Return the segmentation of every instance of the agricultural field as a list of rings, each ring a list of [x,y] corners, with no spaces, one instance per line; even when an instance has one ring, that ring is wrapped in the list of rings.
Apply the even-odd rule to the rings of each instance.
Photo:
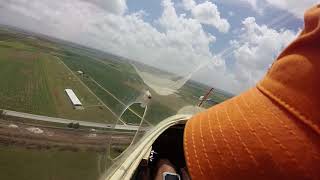
[[[73,179],[82,180],[98,179],[101,174],[102,170],[101,168],[106,165],[103,161],[104,156],[102,153],[92,152],[74,152],[70,151],[48,150],[43,150],[27,149],[22,147],[4,146],[0,145],[0,178],[2,179],[19,180],[24,179],[41,180],[48,179],[69,180]]]
[[[201,84],[197,82],[192,81],[188,81],[180,90],[180,91],[179,95],[183,96],[185,100],[189,102],[191,104],[197,105],[200,102],[199,99],[200,96],[203,96],[212,88],[205,85]],[[234,96],[221,90],[217,89],[214,88],[214,89],[210,94],[208,97],[209,100],[210,98],[213,102],[210,103],[208,102],[203,103],[202,107],[207,108],[220,103]]]
[[[187,105],[197,105],[199,102],[199,97],[203,95],[208,91],[209,87],[189,80],[177,93],[167,96],[161,96],[156,93],[146,86],[133,67],[128,61],[114,60],[111,56],[95,55],[93,50],[78,46],[70,46],[66,43],[61,44],[38,38],[0,30],[0,71],[0,83],[2,84],[0,88],[0,108],[8,109],[31,113],[72,119],[111,123],[116,121],[119,116],[124,113],[127,117],[124,121],[131,124],[136,124],[140,122],[141,118],[132,117],[132,112],[123,112],[129,105],[142,95],[146,90],[150,91],[153,97],[146,116],[146,120],[152,124],[156,124],[165,118],[175,114],[178,110]],[[84,110],[80,111],[75,111],[64,91],[67,88],[73,89],[84,106]],[[209,96],[217,104],[231,97],[217,90]],[[207,108],[215,104],[205,103],[203,107]],[[81,75],[76,72],[80,70],[83,71]],[[12,77],[10,80],[5,77]],[[132,120],[128,120],[130,115]]]
[[[35,47],[16,41],[12,40],[8,42],[2,41],[0,44],[0,108],[5,109],[28,113],[72,119],[99,122],[114,122],[116,117],[105,107],[98,100],[63,63],[60,59],[50,54],[41,52],[41,49],[37,51]],[[74,90],[78,97],[82,102],[85,109],[81,111],[75,110],[64,91],[65,88],[70,88]]]
[[[68,119],[112,124],[124,122],[129,125],[139,125],[146,109],[137,102],[148,89],[152,95],[152,99],[148,105],[143,127],[155,125],[164,119],[175,114],[183,107],[189,105],[198,105],[199,97],[204,95],[211,87],[190,80],[176,93],[166,96],[159,95],[147,86],[139,76],[130,62],[110,54],[71,43],[46,37],[40,37],[13,31],[0,29],[0,109],[3,109]],[[46,122],[41,123],[27,119],[14,120],[2,115],[6,119],[0,121],[5,124],[0,127],[0,179],[31,179],[35,180],[50,179],[68,180],[73,179],[83,180],[90,179],[97,179],[105,169],[111,165],[110,159],[115,158],[124,151],[133,139],[134,132],[127,130],[113,130],[85,128],[74,129],[61,124],[50,124]],[[72,89],[83,104],[84,110],[75,110],[64,90]],[[209,97],[218,104],[232,96],[216,89]],[[28,126],[37,127],[43,130],[42,134],[32,134],[25,128]],[[145,65],[141,65],[151,71],[163,72],[161,70]],[[139,139],[145,132],[140,130],[135,137]],[[203,107],[207,108],[214,104],[205,103]],[[12,127],[16,128],[13,132]],[[121,122],[118,121],[121,116]]]
[[[53,103],[53,98],[50,93],[44,68],[43,70],[44,63],[41,59],[43,54],[37,53],[39,54],[32,53],[28,51],[21,51],[14,49],[6,48],[2,48],[0,45],[0,108],[18,111],[33,113],[43,115],[53,116],[57,115],[55,107]]]
[[[50,88],[50,91],[54,98],[53,99],[54,103],[57,108],[57,116],[68,119],[72,119],[88,121],[105,122],[112,123],[117,119],[102,103],[98,101],[97,97],[88,90],[86,86],[83,85],[75,74],[69,70],[66,66],[60,59],[56,57],[48,56],[45,60],[44,58],[45,64],[46,74],[48,78],[48,84]],[[83,103],[84,109],[82,110],[75,110],[71,104],[69,99],[64,91],[65,88],[73,89],[82,103]]]
[[[126,107],[129,104],[142,94],[145,90],[149,90],[152,95],[152,100],[146,115],[146,120],[152,124],[156,124],[163,119],[173,115],[186,105],[197,105],[199,102],[199,97],[205,94],[210,88],[210,87],[189,81],[180,89],[178,93],[166,96],[161,96],[146,86],[131,64],[127,62],[117,62],[105,59],[103,60],[98,60],[93,57],[77,54],[69,53],[66,56],[60,57],[69,68],[73,71],[81,70],[85,72],[85,75],[79,77],[95,94],[103,100],[105,104],[113,110],[119,116]],[[221,91],[215,90],[209,97],[217,104],[231,97],[226,95]],[[131,115],[132,119],[124,122],[136,124],[140,122],[141,118],[137,118]],[[203,107],[207,108],[215,104],[204,103]],[[128,112],[124,115],[133,114]],[[112,95],[116,97],[119,101],[115,99]]]
[[[120,115],[127,105],[136,100],[148,87],[143,82],[130,64],[118,63],[110,61],[98,61],[89,57],[85,57],[78,55],[69,56],[61,57],[67,66],[74,71],[78,70],[80,69],[86,73],[85,75],[80,77],[83,82],[98,96],[103,100],[106,105],[113,109],[116,114]],[[149,88],[153,97],[146,116],[146,120],[153,124],[156,124],[163,119],[175,114],[179,109],[188,104],[184,100],[175,98],[175,95],[164,97],[158,95]],[[132,119],[126,122],[135,124],[139,123],[141,119],[137,120]],[[120,100],[119,102],[105,91],[111,92],[110,93]],[[93,78],[96,82],[91,81]],[[100,84],[103,88],[99,87]]]

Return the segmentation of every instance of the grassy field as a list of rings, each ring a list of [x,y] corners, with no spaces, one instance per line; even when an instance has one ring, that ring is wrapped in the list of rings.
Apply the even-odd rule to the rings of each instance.
[[[87,180],[98,179],[100,172],[101,167],[105,167],[105,164],[99,164],[101,159],[103,155],[98,153],[92,152],[75,152],[48,150],[41,150],[41,151],[16,147],[4,146],[0,146],[0,179],[7,180],[20,180],[24,179],[29,180],[76,180]]]
[[[80,83],[79,79],[71,72],[67,69],[63,63],[59,58],[48,55],[44,60],[45,64],[46,74],[48,78],[48,83],[51,92],[54,98],[53,99],[54,103],[57,108],[57,115],[64,118],[71,119],[83,120],[101,122],[106,122],[111,123],[115,121],[116,117],[98,101],[98,100],[84,85]],[[74,110],[69,99],[64,91],[67,88],[73,89],[84,106],[84,110]]]
[[[44,62],[41,60],[43,56],[39,53],[31,53],[27,51],[21,51],[13,49],[5,48],[0,48],[0,108],[1,108],[44,115],[56,116],[56,110],[54,104],[52,103],[53,99],[50,93],[44,68],[43,70]]]
[[[181,89],[180,88],[179,95],[183,96],[183,98],[191,104],[197,105],[200,102],[199,99],[200,96],[204,96],[210,89],[212,87],[208,87],[204,85],[202,85],[196,82],[192,82],[188,81]],[[212,105],[220,103],[232,97],[232,95],[225,93],[220,90],[216,89],[214,89],[210,94],[208,98],[208,99],[212,99],[215,103],[214,104],[210,103],[203,103],[203,106],[201,107],[208,108],[212,106]]]
[[[0,31],[0,49],[1,53],[0,58],[0,63],[5,65],[0,67],[2,80],[0,80],[2,93],[0,97],[4,97],[0,103],[0,108],[4,108],[26,112],[75,119],[102,122],[114,122],[123,111],[127,105],[134,101],[148,88],[143,82],[130,63],[123,61],[117,61],[106,58],[98,58],[88,52],[84,53],[76,48],[63,46],[33,37],[22,37],[18,34],[11,34],[6,36],[6,32]],[[187,105],[195,105],[199,103],[199,97],[205,94],[209,87],[208,87],[189,81],[181,88],[178,93],[167,96],[161,96],[150,90],[153,96],[151,104],[147,113],[146,118],[149,122],[155,124],[167,117],[173,115],[181,108]],[[75,111],[69,101],[63,90],[67,88],[72,88],[84,104],[85,110],[81,111]],[[218,103],[223,101],[229,97],[216,90],[209,98]],[[130,123],[139,123],[140,119],[133,118],[125,122]],[[102,105],[97,99],[85,86],[86,86],[98,97],[103,101]],[[5,77],[12,77],[13,71],[17,71],[9,83]],[[78,69],[86,73],[82,76],[77,75]],[[213,104],[205,103],[203,106],[207,108]],[[79,81],[79,79],[86,84],[84,86]],[[110,108],[112,112],[103,105],[104,104]],[[39,84],[33,87],[32,83]],[[25,86],[26,81],[30,84]],[[12,98],[9,101],[5,98]],[[29,94],[34,92],[34,96]],[[113,97],[114,95],[118,100]]]
[[[143,87],[143,83],[142,81],[132,68],[131,66],[123,63],[119,63],[115,64],[110,62],[98,61],[90,57],[83,56],[75,54],[63,57],[62,56],[63,61],[74,71],[80,70],[84,71],[87,75],[91,77],[106,89],[109,91],[123,102],[127,103],[131,101],[130,97],[135,97],[140,93],[134,89],[127,86],[124,82],[130,81]]]
[[[16,41],[11,41],[7,42],[3,41],[0,44],[0,108],[24,112],[49,116],[89,121],[104,122],[114,122],[116,119],[112,113],[98,101],[96,97],[85,88],[80,82],[66,67],[58,58],[47,53],[42,53],[41,50],[36,51],[36,47],[30,46],[24,43]],[[74,109],[70,101],[64,91],[65,88],[70,88],[74,90],[86,109],[78,111]]]
[[[143,83],[143,82],[130,64],[119,63],[103,61],[98,61],[91,58],[73,54],[68,56],[61,57],[67,66],[74,71],[81,70],[87,74],[80,78],[93,92],[103,100],[105,104],[111,108],[119,116],[126,107],[125,105],[129,104],[141,95],[147,87]],[[188,104],[182,99],[173,98],[175,95],[166,97],[156,95],[156,93],[152,91],[153,98],[146,116],[146,118],[150,123],[156,124],[165,118],[175,114],[177,110]],[[123,104],[116,100],[93,82],[90,78],[92,78],[119,99]],[[133,119],[124,118],[127,123],[139,123],[141,119],[133,116]],[[131,112],[126,112],[125,115],[130,116]]]
[[[197,105],[200,97],[208,91],[209,87],[190,81],[185,84],[177,93],[167,96],[161,96],[147,87],[129,62],[122,60],[118,60],[101,52],[66,42],[27,35],[22,33],[0,29],[0,109],[5,109],[43,115],[87,121],[114,123],[121,114],[124,122],[131,124],[139,124],[142,119],[129,110],[123,111],[148,89],[153,96],[148,108],[145,125],[151,124],[155,125],[164,119],[177,113],[180,108],[189,105]],[[105,155],[94,152],[72,152],[68,151],[27,149],[22,147],[6,146],[0,146],[0,179],[10,179],[14,180],[23,179],[41,180],[45,179],[70,180],[76,179],[78,180],[97,179],[104,166],[109,165],[105,162],[99,164]],[[75,110],[64,91],[67,88],[72,88],[84,106],[84,110]],[[123,145],[119,146],[116,137],[109,156],[116,157],[127,147]],[[220,91],[216,91],[209,97],[217,102],[221,102],[231,97]],[[129,107],[136,112],[139,116],[143,116],[144,109],[138,103]],[[86,73],[83,75],[77,74],[78,69]],[[138,138],[142,136],[144,132],[140,132]],[[208,103],[203,107],[210,107]]]
[[[128,104],[137,98],[143,91],[148,88],[129,63],[109,61],[107,60],[97,60],[91,57],[70,53],[67,54],[69,55],[61,57],[67,66],[74,71],[81,70],[87,74],[80,79],[98,96],[103,100],[105,104],[111,108],[116,114],[120,115],[124,108],[127,107],[120,103],[93,82],[90,78],[93,79],[119,99],[125,104]],[[189,81],[180,89],[178,93],[167,96],[161,96],[149,89],[153,96],[146,117],[147,121],[151,122],[152,124],[156,124],[163,119],[173,115],[180,109],[188,105],[197,105],[199,102],[199,97],[205,95],[209,88],[203,85],[197,84],[193,84],[193,82]],[[217,90],[208,97],[217,103],[219,103],[229,98],[229,97]],[[125,116],[133,118],[130,120],[124,120],[125,122],[132,123],[139,123],[142,118],[138,118],[129,112],[125,112]],[[208,108],[213,105],[205,102],[202,107]]]

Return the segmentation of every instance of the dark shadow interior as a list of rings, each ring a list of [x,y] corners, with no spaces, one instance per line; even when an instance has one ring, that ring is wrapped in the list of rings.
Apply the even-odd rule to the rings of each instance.
[[[182,168],[186,167],[183,148],[183,142],[184,124],[179,124],[181,125],[176,125],[171,127],[161,134],[154,143],[152,147],[152,151],[148,161],[144,160],[141,161],[139,166],[136,171],[132,179],[153,179],[156,172],[156,168],[157,162],[161,159],[166,159],[170,161],[174,166],[177,172]]]

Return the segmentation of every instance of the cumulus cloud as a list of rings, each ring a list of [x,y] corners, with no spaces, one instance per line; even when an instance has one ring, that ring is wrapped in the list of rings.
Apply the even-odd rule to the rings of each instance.
[[[82,1],[86,1],[90,3],[96,4],[96,5],[101,7],[106,10],[106,11],[111,12],[115,14],[120,14],[120,15],[125,13],[127,9],[126,0],[94,0],[84,0]]]
[[[305,10],[320,2],[317,0],[266,0],[269,4],[274,6],[283,10],[285,10],[291,13],[297,17],[299,18],[303,18],[303,15],[305,11]]]
[[[210,25],[216,28],[221,32],[225,33],[229,31],[230,25],[227,19],[221,18],[220,13],[216,5],[211,2],[207,1],[204,2],[199,4],[196,4],[194,0],[183,0],[183,3],[186,10],[191,10],[191,12],[192,16],[203,24],[205,24]]]
[[[196,6],[196,4],[194,0],[183,0],[183,4],[185,9],[187,10],[191,10],[192,8]]]
[[[276,57],[281,50],[293,40],[296,35],[296,33],[292,31],[283,29],[278,31],[267,27],[266,25],[258,25],[256,22],[254,17],[248,17],[242,21],[243,27],[241,30],[241,33],[238,40],[232,41],[230,42],[232,46],[236,47],[233,53],[233,57],[235,60],[235,64],[234,77],[239,84],[245,84],[244,88],[249,85],[250,86],[254,85],[258,80],[260,80],[265,73],[267,69]]]
[[[132,13],[118,13],[95,2],[79,0],[60,1],[42,0],[34,0],[30,1],[20,0],[1,2],[5,10],[0,12],[4,14],[11,11],[10,22],[0,18],[0,21],[5,21],[12,25],[19,26],[24,28],[28,27],[34,31],[43,33],[113,53],[160,68],[173,72],[183,77],[188,77],[198,66],[211,60],[213,56],[210,50],[210,44],[214,42],[216,38],[212,35],[204,31],[203,27],[199,21],[191,18],[187,18],[182,14],[177,14],[172,0],[162,0],[163,11],[161,16],[157,21],[157,28],[151,24],[144,21],[140,12]],[[27,26],[31,22],[38,22],[36,26]],[[24,21],[20,21],[21,17],[29,17]],[[160,83],[158,80],[152,83]],[[161,86],[167,86],[162,82]],[[167,85],[172,86],[171,82]]]
[[[295,33],[287,30],[274,30],[264,25],[258,25],[254,18],[246,18],[242,23],[240,34],[232,43],[234,50],[231,55],[235,62],[234,69],[228,69],[225,56],[218,54],[213,54],[209,47],[216,42],[216,37],[205,31],[202,25],[207,23],[219,27],[222,32],[226,32],[228,28],[211,20],[207,20],[208,14],[212,13],[210,19],[214,17],[223,22],[219,12],[215,5],[209,2],[197,4],[192,0],[184,0],[185,9],[191,11],[192,17],[177,13],[174,3],[170,0],[162,0],[161,5],[163,10],[160,17],[153,21],[157,23],[148,23],[142,18],[147,12],[141,11],[131,13],[127,12],[127,6],[123,0],[96,1],[79,0],[57,1],[45,0],[6,0],[0,2],[0,23],[17,26],[81,44],[119,55],[176,73],[180,76],[153,77],[154,72],[147,72],[143,69],[138,69],[151,88],[163,87],[158,93],[174,92],[189,78],[196,73],[197,78],[204,82],[212,84],[217,87],[233,92],[240,92],[252,85],[261,77],[278,52],[293,38]],[[201,68],[201,71],[195,72]]]
[[[260,12],[261,10],[259,6],[258,8],[258,5],[257,0],[240,0],[240,1],[248,3],[252,8]]]
[[[260,13],[262,13],[266,7],[275,7],[280,9],[291,13],[292,14],[296,17],[302,19],[305,11],[305,10],[320,2],[317,0],[263,0],[259,1],[255,0],[240,0],[250,5],[253,9]]]

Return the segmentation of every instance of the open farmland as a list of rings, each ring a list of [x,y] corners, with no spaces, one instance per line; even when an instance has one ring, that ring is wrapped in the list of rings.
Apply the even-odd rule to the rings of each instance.
[[[147,121],[153,124],[156,124],[165,118],[175,114],[178,110],[187,105],[196,105],[199,101],[199,97],[205,94],[210,87],[189,81],[176,93],[168,96],[160,96],[146,86],[133,67],[128,61],[115,60],[110,56],[103,57],[103,55],[95,56],[92,50],[77,46],[70,46],[30,36],[24,36],[17,33],[11,33],[0,30],[0,51],[1,49],[0,62],[5,65],[0,67],[1,82],[1,93],[0,108],[44,115],[60,117],[62,118],[111,123],[116,121],[117,117],[121,115],[126,106],[135,101],[139,97],[148,89],[151,91],[153,97],[146,116]],[[81,111],[75,111],[64,91],[67,88],[73,89],[79,98],[85,108]],[[218,103],[230,98],[219,91],[215,91],[209,98]],[[140,118],[135,117],[130,120],[125,120],[125,122],[136,124],[140,122]],[[86,73],[81,76],[76,72],[80,70]],[[204,103],[204,107],[208,107],[213,104]],[[146,68],[154,68],[143,65],[141,65]],[[129,115],[126,111],[125,116]],[[154,69],[160,72],[162,70]]]
[[[111,123],[115,121],[116,117],[107,109],[98,100],[79,80],[70,70],[66,68],[62,61],[56,57],[49,56],[45,60],[45,64],[46,72],[48,77],[48,82],[51,92],[54,97],[54,103],[57,108],[57,115],[62,118],[82,120],[102,122],[107,122]],[[84,110],[74,110],[64,90],[65,88],[73,89],[84,106]]]
[[[40,59],[42,59],[43,55],[39,53],[33,53],[26,51],[21,51],[13,49],[0,47],[0,108],[45,115],[52,116],[56,116],[56,110],[54,104],[52,103],[53,99],[52,95],[50,93],[44,68],[43,70],[44,62]]]
[[[62,59],[65,63],[67,65],[74,71],[79,70],[79,69],[85,72],[87,76],[91,77],[123,102],[126,104],[132,100],[131,97],[135,97],[139,95],[139,90],[134,89],[126,85],[125,82],[129,81],[139,85],[140,88],[143,88],[144,86],[142,81],[132,67],[128,64],[111,62],[103,61],[98,61],[90,57],[74,54],[73,55],[62,57]],[[83,78],[84,82],[87,78]],[[90,79],[87,80],[90,81]]]
[[[100,174],[100,162],[103,157],[103,153],[93,152],[80,152],[65,151],[53,150],[44,150],[28,149],[21,147],[4,146],[0,145],[0,179],[15,180],[27,179],[34,180],[54,179],[61,180],[69,180],[74,179],[81,180],[98,179]]]
[[[197,105],[200,101],[199,100],[200,96],[204,96],[211,88],[203,84],[201,84],[197,82],[192,81],[188,81],[179,91],[180,92],[179,95],[183,96],[184,100],[188,101],[189,104]],[[216,104],[218,104],[234,96],[221,90],[217,89],[214,88],[213,90],[208,97],[208,99],[210,99],[214,102],[209,103],[207,102],[203,103],[202,107],[207,108],[208,108]]]
[[[92,58],[73,54],[69,56],[61,57],[67,66],[74,71],[79,70],[85,71],[86,75],[80,77],[83,82],[98,96],[103,100],[105,104],[111,108],[116,114],[120,115],[126,106],[138,98],[148,88],[143,82],[130,64],[123,63],[104,60],[105,61],[98,61]],[[177,99],[177,103],[169,103],[174,101],[171,96],[167,97],[158,96],[151,90],[153,97],[147,113],[146,120],[154,124],[156,124],[163,119],[175,114],[179,108],[181,108],[185,105],[187,105],[185,101]],[[125,122],[138,124],[141,119],[134,117],[136,118],[127,121]],[[121,101],[121,103],[103,90],[105,89]],[[92,79],[98,83],[102,88],[97,85]],[[124,114],[130,116],[130,112]],[[171,101],[166,102],[169,98]]]
[[[112,159],[117,157],[133,142],[140,139],[148,129],[168,117],[174,115],[185,106],[198,104],[200,96],[204,95],[210,87],[189,80],[183,87],[173,94],[166,96],[159,95],[144,83],[129,60],[124,58],[69,42],[37,34],[16,30],[4,30],[0,29],[0,109],[4,109],[34,114],[70,119],[66,122],[48,120],[39,122],[39,120],[14,115],[10,116],[7,110],[0,114],[0,179],[18,180],[23,179],[41,180],[46,179],[71,180],[75,179],[79,180],[98,179],[102,172],[112,165]],[[147,89],[152,94],[152,98],[147,107],[145,121],[141,123],[142,128],[129,129],[140,124],[145,108],[136,103],[144,94]],[[84,108],[83,110],[75,110],[64,89],[72,89],[80,100]],[[133,63],[146,72],[167,73],[155,67],[137,62]],[[209,97],[217,102],[221,102],[228,98],[223,92],[217,91]],[[87,125],[79,121],[99,122],[87,124],[97,124],[106,123],[107,127]],[[128,129],[115,128],[110,130],[121,115],[120,126]],[[210,107],[207,102],[202,107]]]
[[[89,121],[104,122],[114,122],[115,116],[105,107],[97,99],[85,86],[78,81],[80,80],[69,71],[65,66],[61,60],[50,54],[44,53],[39,49],[19,41],[15,41],[11,39],[9,42],[3,41],[0,44],[0,108],[42,115]],[[72,88],[84,105],[85,109],[81,111],[75,111],[70,101],[64,91],[67,88]]]
[[[209,89],[209,87],[198,83],[196,84],[192,81],[188,81],[179,91],[178,93],[166,96],[161,96],[145,85],[134,69],[132,65],[127,62],[117,62],[105,59],[103,60],[98,60],[89,56],[71,53],[67,54],[61,58],[69,68],[74,71],[81,70],[85,72],[85,76],[78,76],[99,98],[119,116],[126,107],[126,105],[132,102],[144,92],[144,90],[149,89],[152,95],[152,100],[146,115],[146,120],[152,124],[156,124],[163,119],[175,114],[180,109],[188,105],[197,105],[199,102],[199,97],[205,94]],[[229,98],[229,96],[223,94],[221,91],[216,90],[209,96],[214,102],[219,103]],[[138,118],[130,112],[126,112],[125,114],[127,118],[123,118],[125,122],[136,124],[140,122],[141,118]],[[213,104],[204,103],[204,107],[209,107]],[[130,121],[127,117],[133,117]],[[117,99],[111,96],[114,95]]]
[[[114,124],[120,115],[123,122],[127,123],[127,126],[140,124],[145,109],[136,102],[148,89],[152,95],[142,127],[158,124],[162,120],[176,113],[185,106],[198,104],[200,96],[204,95],[210,87],[190,81],[175,93],[167,96],[161,96],[148,87],[139,76],[129,61],[100,51],[88,48],[68,42],[41,36],[35,36],[13,31],[4,31],[0,30],[0,109],[6,109],[16,111],[75,120]],[[141,138],[145,131],[133,132],[119,129],[110,131],[102,128],[82,127],[75,128],[65,124],[33,121],[29,119],[11,117],[1,114],[3,124],[0,128],[0,179],[30,179],[34,180],[51,179],[65,180],[74,179],[80,180],[97,179],[102,172],[111,165],[110,159],[116,158],[133,141],[133,137],[137,139]],[[80,100],[85,110],[75,110],[64,90],[72,89]],[[230,98],[222,92],[217,91],[209,97],[218,103]],[[147,71],[152,72],[163,73],[160,69],[141,64]],[[39,134],[31,133],[27,128],[40,128],[43,132]],[[209,104],[204,104],[204,107],[209,107]]]

